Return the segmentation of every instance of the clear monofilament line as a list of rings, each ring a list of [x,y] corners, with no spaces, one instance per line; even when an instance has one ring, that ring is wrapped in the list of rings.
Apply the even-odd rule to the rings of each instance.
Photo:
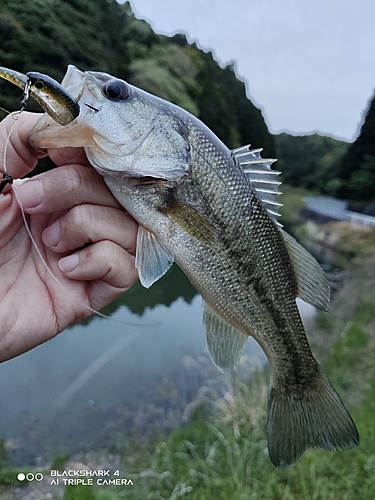
[[[43,256],[33,236],[26,217],[23,207],[15,186],[10,186],[13,192],[18,205],[20,209],[24,224],[29,237],[36,252],[37,252],[38,256],[48,272],[52,277],[59,285],[63,287],[64,285],[57,277],[53,272]],[[106,315],[98,311],[86,304],[81,304],[93,313],[101,317],[120,323],[132,326],[154,326],[154,324],[148,325],[133,323],[125,322],[116,319]],[[6,165],[6,156],[10,141],[10,137],[16,124],[17,117],[15,113],[12,115],[15,121],[10,130],[5,143],[3,155],[3,172],[9,174]],[[22,111],[18,111],[17,114]]]
[[[16,122],[17,118],[16,118],[15,114],[10,115],[13,117],[15,121],[14,122],[7,136],[6,141],[4,146],[3,157],[3,171],[9,173],[7,170],[6,165],[6,155],[9,145],[11,135],[16,124]]]
[[[52,270],[47,263],[40,250],[31,232],[21,201],[19,197],[16,189],[12,186],[13,193],[20,208],[24,224],[27,232],[34,248],[46,269],[52,277],[60,286],[64,286],[62,282],[56,277]],[[101,317],[120,323],[125,324],[129,326],[154,326],[154,323],[149,325],[126,322],[121,321],[106,315],[96,310],[90,306],[86,304],[81,304],[93,313]]]
[[[25,227],[34,248],[46,269],[53,278],[59,285],[63,286],[63,285],[58,279],[53,272],[47,263],[38,247],[38,246],[32,234],[28,223],[26,217],[22,204],[16,189],[12,186],[12,189],[17,202],[20,208]]]
[[[54,274],[48,265],[40,251],[37,245],[29,227],[24,210],[16,189],[12,185],[12,189],[16,200],[20,208],[22,216],[26,230],[35,249],[39,257],[46,268],[53,278],[61,285],[63,285]],[[8,173],[7,166],[6,157],[10,141],[10,138],[16,124],[17,119],[17,115],[14,113],[12,116],[15,120],[7,136],[4,147],[3,156],[3,169],[4,173]],[[19,111],[15,113],[20,113]]]

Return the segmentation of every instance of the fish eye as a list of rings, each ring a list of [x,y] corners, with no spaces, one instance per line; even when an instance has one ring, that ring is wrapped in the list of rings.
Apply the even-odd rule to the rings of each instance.
[[[42,89],[44,87],[44,83],[40,80],[36,80],[34,84],[35,88],[38,89]]]
[[[111,100],[118,101],[127,99],[130,93],[130,90],[128,86],[124,81],[120,80],[114,80],[106,83],[103,88],[102,92],[104,96]]]

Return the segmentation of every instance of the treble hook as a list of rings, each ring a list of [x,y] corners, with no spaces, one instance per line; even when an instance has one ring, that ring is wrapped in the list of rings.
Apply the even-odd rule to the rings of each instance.
[[[21,102],[21,108],[19,112],[20,114],[24,109],[30,96],[31,81],[29,77],[28,76],[24,91],[24,96]]]

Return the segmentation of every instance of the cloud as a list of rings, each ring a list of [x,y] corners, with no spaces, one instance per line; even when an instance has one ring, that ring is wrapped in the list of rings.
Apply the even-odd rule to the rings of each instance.
[[[283,0],[233,0],[229,1],[213,0],[208,3],[197,0],[160,0],[153,2],[146,0],[132,0],[131,4],[137,16],[147,19],[156,31],[168,34],[185,31],[190,41],[196,41],[201,48],[212,51],[222,64],[234,63],[238,75],[246,82],[249,95],[255,103],[261,107],[273,132],[288,130],[298,133],[319,131],[350,140],[354,139],[365,108],[375,86],[375,66],[372,62],[372,56],[375,52],[375,2],[368,0],[357,2],[350,0]]]

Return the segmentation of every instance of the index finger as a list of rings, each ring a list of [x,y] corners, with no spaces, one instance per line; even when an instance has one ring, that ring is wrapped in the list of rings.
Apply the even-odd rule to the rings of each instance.
[[[107,187],[102,177],[92,168],[80,165],[73,164],[60,167],[38,175],[22,183],[16,190],[25,211],[30,214],[49,214],[70,209],[77,205],[86,203],[96,205],[101,205],[114,208],[122,208],[113,196]]]
[[[48,149],[48,154],[51,159],[55,164],[59,166],[76,164],[86,166],[91,166],[87,158],[83,148],[66,147],[59,149]]]
[[[46,153],[33,150],[29,144],[29,135],[31,130],[42,114],[23,112],[19,114],[12,114],[6,117],[0,124],[0,172],[8,171],[14,178],[18,178],[22,177],[31,171],[36,165],[38,160],[46,155]]]

